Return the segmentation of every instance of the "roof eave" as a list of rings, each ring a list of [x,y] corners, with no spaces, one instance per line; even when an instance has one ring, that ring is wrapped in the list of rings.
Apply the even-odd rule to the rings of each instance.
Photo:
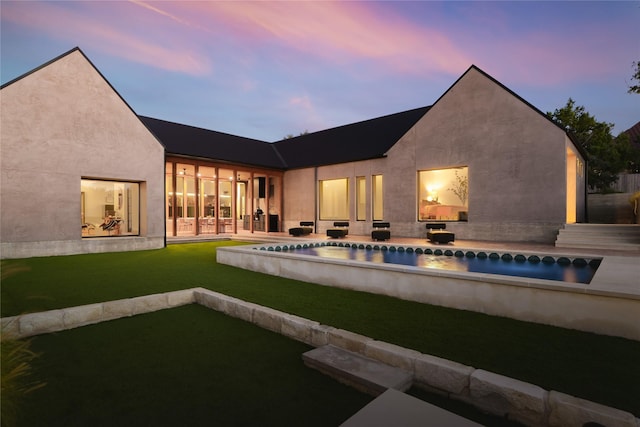
[[[165,151],[165,157],[173,157],[187,159],[197,161],[212,163],[216,163],[236,166],[241,167],[251,167],[261,169],[265,169],[283,171],[287,168],[254,163],[245,162],[241,162],[230,160],[186,154],[177,153]]]

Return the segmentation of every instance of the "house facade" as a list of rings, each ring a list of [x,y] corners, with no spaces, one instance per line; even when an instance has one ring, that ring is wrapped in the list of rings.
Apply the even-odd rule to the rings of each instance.
[[[164,175],[165,153],[163,146],[144,125],[139,118],[79,49],[75,49],[49,63],[3,86],[0,93],[1,111],[0,150],[1,179],[0,184],[0,248],[2,258],[10,258],[158,248],[165,246],[164,205]]]
[[[391,221],[393,235],[422,237],[427,222],[442,221],[461,239],[504,241],[528,241],[552,243],[564,223],[585,222],[586,181],[584,157],[565,132],[554,124],[542,113],[476,67],[471,67],[426,113],[379,158],[286,171],[285,176],[285,201],[294,196],[297,200],[295,207],[285,203],[285,217],[292,220],[314,218],[314,193],[299,190],[337,180],[347,186],[344,204],[349,206],[340,219],[351,220],[350,233],[367,235],[373,220]],[[322,218],[323,206],[317,206],[320,232],[330,225],[332,218]]]
[[[534,107],[477,67],[471,66],[433,105],[270,143],[137,115],[78,48],[1,87],[2,113],[1,152],[2,162],[0,239],[3,258],[140,249],[163,247],[167,236],[282,232],[302,221],[314,221],[316,233],[323,233],[337,221],[350,221],[350,234],[369,235],[374,221],[391,222],[392,236],[424,237],[427,223],[442,222],[461,239],[504,241],[554,242],[558,230],[566,223],[585,221],[586,187],[585,156],[565,132]]]

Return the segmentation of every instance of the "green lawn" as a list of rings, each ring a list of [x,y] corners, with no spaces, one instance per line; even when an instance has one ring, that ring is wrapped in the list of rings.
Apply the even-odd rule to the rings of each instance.
[[[32,340],[32,349],[42,354],[34,363],[35,373],[47,386],[30,394],[23,405],[18,425],[25,426],[69,427],[74,426],[251,426],[285,426],[289,425],[322,426],[339,425],[369,402],[372,398],[305,366],[300,355],[312,347],[197,305],[190,305],[177,308],[37,337]]]
[[[98,254],[2,261],[2,316],[71,306],[200,286],[375,338],[491,371],[615,407],[640,415],[640,365],[640,342],[586,333],[405,301],[382,296],[327,287],[264,275],[215,263],[216,247],[239,243],[223,242],[173,245],[161,250],[108,254]]]

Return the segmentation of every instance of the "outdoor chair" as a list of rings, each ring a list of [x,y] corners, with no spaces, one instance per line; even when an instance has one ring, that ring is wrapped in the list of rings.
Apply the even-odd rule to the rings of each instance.
[[[454,242],[455,238],[455,234],[446,230],[446,223],[426,223],[427,233],[427,239],[433,243],[439,244],[444,243]]]
[[[340,238],[345,237],[348,233],[349,222],[337,221],[333,223],[334,227],[326,230],[327,236],[334,238]]]
[[[389,228],[390,228],[390,222],[374,222],[371,226],[375,229],[371,231],[371,236],[372,240],[380,241],[389,240],[391,236]]]
[[[313,228],[314,222],[312,221],[301,221],[299,227],[294,227],[289,229],[289,234],[293,236],[309,235],[313,232]]]

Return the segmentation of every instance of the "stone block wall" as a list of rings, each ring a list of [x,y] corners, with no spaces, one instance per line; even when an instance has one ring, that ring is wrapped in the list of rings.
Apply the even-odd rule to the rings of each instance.
[[[631,413],[558,392],[545,390],[535,385],[381,341],[349,331],[321,324],[314,321],[201,288],[139,297],[11,317],[1,319],[3,334],[20,338],[78,327],[109,320],[195,303],[281,334],[315,347],[329,344],[411,372],[417,387],[468,403],[484,411],[531,426],[581,426],[589,421],[612,427],[640,427],[640,420]]]
[[[74,307],[2,318],[1,323],[3,336],[7,336],[18,339],[80,327],[105,321],[147,313],[193,303],[196,301],[193,290],[184,290],[144,296]]]
[[[413,373],[415,386],[466,402],[488,412],[532,426],[579,426],[591,420],[609,426],[640,427],[640,421],[630,413],[557,392],[545,390],[538,386],[398,346],[349,331],[325,325],[309,320],[203,289],[195,289],[196,301],[209,301],[210,308],[226,306],[215,301],[244,305],[247,311],[235,310],[244,318],[259,326],[274,330],[292,338],[316,347],[330,344],[402,369]],[[231,314],[234,310],[226,310]]]

